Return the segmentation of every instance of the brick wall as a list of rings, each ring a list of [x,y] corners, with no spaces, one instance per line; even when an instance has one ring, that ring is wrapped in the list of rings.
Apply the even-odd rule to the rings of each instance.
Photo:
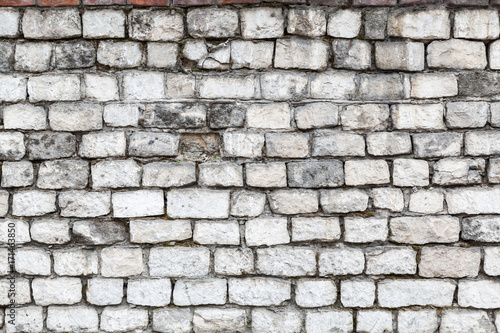
[[[500,121],[500,31],[498,1],[442,0],[285,0],[272,3],[251,0],[33,0],[0,0],[0,332],[342,332],[459,333],[500,332]],[[15,296],[10,295],[12,252],[14,256]],[[15,316],[9,304],[16,302]]]

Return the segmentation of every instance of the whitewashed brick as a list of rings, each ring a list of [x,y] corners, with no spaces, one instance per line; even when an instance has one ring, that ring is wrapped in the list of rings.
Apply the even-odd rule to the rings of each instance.
[[[435,310],[403,310],[398,312],[398,328],[401,333],[423,333],[427,332],[436,331],[438,327],[438,319],[437,314]]]
[[[359,307],[364,308],[373,306],[375,298],[375,292],[376,288],[374,282],[370,280],[342,280],[341,283],[340,292],[342,305],[345,307]]]
[[[28,8],[23,15],[22,26],[24,37],[30,39],[59,39],[72,38],[81,36],[82,32],[80,13],[77,8],[70,8],[59,10],[55,10],[51,9],[43,10],[36,8]]]
[[[305,247],[285,247],[280,247],[257,249],[257,257],[256,266],[257,272],[264,275],[285,276],[301,276],[314,275],[316,272],[316,252],[314,249]]]
[[[243,39],[258,39],[277,38],[282,37],[284,33],[285,21],[281,8],[263,7],[258,7],[254,8],[244,8],[240,11],[241,19],[241,28]]]
[[[31,303],[32,301],[31,297],[30,280],[23,278],[16,278],[16,282],[15,291],[16,292],[15,299],[15,303],[19,305]],[[11,287],[10,279],[2,279],[0,282],[0,304],[3,306],[7,306],[11,304],[11,299],[13,299],[12,294],[10,298],[8,294],[13,292],[9,291]]]
[[[388,231],[387,218],[376,218],[378,217],[371,218],[345,217],[344,220],[345,238],[345,242],[356,243],[368,243],[378,241],[386,241],[388,236]]]
[[[153,11],[145,9],[146,10],[132,10],[129,15],[129,35],[132,39],[144,41],[176,41],[181,40],[184,36],[184,29],[183,16],[179,13],[172,13],[169,11]]]
[[[23,187],[28,186],[33,184],[33,167],[32,163],[27,161],[15,162],[9,162],[5,161],[2,165],[2,172],[1,183],[2,187]]]
[[[230,192],[223,190],[193,189],[181,189],[177,190],[172,190],[167,193],[167,215],[173,218],[226,218],[229,216]]]
[[[312,103],[301,106],[295,108],[295,118],[296,124],[299,129],[308,129],[328,127],[332,127],[338,125],[338,119],[339,107],[333,103],[327,102],[319,102],[317,103]]]
[[[191,225],[190,221],[182,220],[132,220],[129,225],[130,231],[130,241],[133,243],[161,243],[169,241],[185,240],[191,238],[192,234]]]
[[[247,246],[273,245],[282,244],[290,243],[290,238],[287,227],[287,218],[271,217],[263,217],[249,220],[245,224],[245,238]]]
[[[255,217],[260,215],[264,212],[264,208],[266,201],[266,195],[263,193],[251,191],[241,190],[243,191],[233,191],[231,195],[231,210],[230,212],[232,216],[242,217],[246,216],[251,217]]]
[[[321,206],[326,213],[344,213],[360,211],[364,211],[368,206],[368,195],[365,191],[358,189],[349,189],[347,190],[324,190],[320,191],[320,200]]]
[[[292,242],[311,241],[324,241],[328,242],[340,239],[341,231],[338,217],[332,217],[324,218],[318,217],[311,218],[292,218]]]
[[[196,222],[193,233],[193,241],[200,244],[229,245],[240,245],[240,238],[239,223],[236,221],[200,221]]]
[[[421,244],[432,243],[452,243],[459,240],[460,228],[460,224],[458,218],[444,215],[439,216],[407,217],[390,218],[390,240],[399,243]]]
[[[387,162],[382,160],[350,160],[345,162],[344,166],[345,172],[345,183],[349,186],[370,185],[386,184],[390,182],[389,168]]]
[[[223,142],[224,152],[227,156],[242,157],[250,158],[259,157],[262,155],[262,149],[264,145],[265,139],[264,134],[245,132],[225,132],[223,136]]]
[[[85,250],[57,250],[53,251],[54,265],[54,272],[60,276],[72,276],[89,275],[98,274],[98,257],[96,252]]]
[[[105,277],[124,277],[138,275],[143,272],[143,257],[141,248],[130,248],[112,247],[108,247],[101,250],[101,275]]]
[[[101,278],[93,278],[88,280],[87,284],[86,295],[86,299],[90,304],[102,306],[111,305],[116,305],[122,303],[123,293],[123,279]]]
[[[59,194],[58,199],[58,203],[61,210],[61,216],[66,217],[92,217],[106,215],[110,212],[110,206],[111,192],[98,192],[76,191],[67,191]]]
[[[12,209],[12,214],[16,216],[41,216],[46,214],[51,213],[56,211],[56,192],[50,191],[27,190],[19,192],[13,194]]]
[[[363,272],[365,265],[365,260],[363,250],[354,248],[339,248],[337,249],[328,249],[319,251],[319,260],[318,258],[319,272],[320,276],[333,275],[355,275],[360,274]]]
[[[353,316],[352,312],[348,311],[327,310],[325,311],[308,311],[306,314],[306,322],[305,324],[307,333],[319,333],[328,330],[335,332],[340,332],[345,333],[352,332],[353,328]]]
[[[439,130],[445,128],[444,119],[444,106],[441,104],[427,104],[423,105],[399,104],[391,107],[392,120],[395,129],[408,130]]]
[[[417,271],[417,267],[416,258],[417,252],[410,247],[394,247],[381,247],[369,248],[365,250],[366,264],[366,274],[372,275],[393,274],[415,274]]]
[[[274,333],[300,332],[302,325],[302,313],[295,310],[285,310],[277,311],[266,309],[252,309],[252,332]]]
[[[61,277],[56,278],[37,278],[33,279],[32,283],[33,297],[36,304],[39,305],[44,306],[56,304],[65,304],[69,305],[79,303],[82,299],[82,283],[79,278]],[[61,293],[61,289],[66,292]]]
[[[307,39],[296,37],[292,37],[289,39],[278,39],[276,42],[276,48],[274,62],[274,67],[279,68],[288,69],[292,68],[317,70],[326,69],[329,55],[329,44],[320,40]]]
[[[456,12],[454,19],[454,38],[479,39],[495,39],[499,37],[500,29],[499,19],[497,10],[490,10],[478,9],[472,10],[464,9]]]
[[[97,332],[99,320],[96,309],[86,306],[81,305],[72,307],[52,306],[48,307],[47,316],[47,326],[48,330],[61,331]]]
[[[146,306],[152,306],[156,307],[165,306],[170,303],[171,293],[171,283],[169,279],[129,279],[127,287],[127,302],[130,304]]]
[[[251,249],[247,248],[219,248],[215,250],[214,257],[214,269],[215,273],[225,275],[243,275],[250,274],[254,272],[254,262],[253,253]]]
[[[456,287],[455,283],[449,280],[441,280],[431,279],[421,280],[401,279],[399,280],[384,280],[378,283],[378,293],[377,293],[379,305],[383,307],[392,308],[404,307],[414,305],[443,307],[452,305],[453,297]]]
[[[428,9],[413,11],[403,10],[392,11],[389,15],[387,26],[387,31],[389,36],[400,37],[415,39],[449,39],[450,37],[451,25],[449,16],[449,12],[445,9]]]
[[[149,262],[150,276],[187,277],[198,277],[207,275],[209,273],[210,257],[210,250],[206,248],[172,247],[172,248],[161,247],[159,248],[152,248],[150,252]]]
[[[207,186],[222,186],[226,187],[231,186],[243,186],[243,170],[242,166],[234,163],[225,162],[221,163],[203,163],[199,165],[199,184]]]
[[[47,276],[51,274],[51,261],[49,252],[43,249],[35,248],[20,248],[15,251],[15,268],[17,272],[21,274],[34,275],[40,275]]]
[[[493,280],[472,280],[474,281],[460,280],[458,288],[458,304],[462,307],[469,307],[487,309],[494,309],[499,307],[500,301],[500,282]]]
[[[129,160],[107,160],[98,162],[91,167],[92,177],[92,186],[94,189],[105,188],[140,187],[141,172],[141,168],[139,164],[130,158]]]
[[[192,332],[192,319],[193,315],[190,309],[174,309],[162,308],[153,310],[153,330],[164,333],[174,332],[183,333],[188,333]]]
[[[113,216],[122,218],[127,217],[154,216],[163,214],[165,210],[164,195],[163,191],[159,190],[139,190],[135,191],[112,193]]]
[[[82,140],[78,154],[83,157],[88,158],[100,158],[111,157],[124,156],[126,151],[126,141],[125,132],[118,131],[116,132],[106,132],[86,134],[82,136]]]
[[[319,307],[331,305],[335,304],[337,293],[337,289],[334,280],[322,280],[298,280],[296,286],[295,299],[298,306],[307,308],[312,307]]]
[[[481,258],[481,252],[479,248],[464,248],[442,247],[424,247],[421,251],[419,267],[419,275],[425,277],[449,277],[454,278],[471,277],[475,277],[478,275]]]
[[[139,109],[138,105],[130,104],[109,104],[104,106],[103,118],[107,126],[116,127],[125,127],[129,126],[133,127],[137,127],[139,119]]]
[[[30,102],[51,101],[75,101],[81,99],[81,91],[80,76],[76,74],[64,74],[62,75],[46,75],[30,77],[27,85]],[[11,92],[11,99],[23,100],[26,96],[26,92],[23,86],[20,90],[16,89],[13,95]],[[10,85],[19,85],[22,81],[11,79]],[[3,78],[0,76],[0,101],[2,98],[1,89]],[[8,100],[12,102],[16,100]]]
[[[82,14],[83,32],[83,37],[87,39],[116,38],[125,38],[125,23],[126,17],[123,11],[121,10],[103,9],[105,10],[87,10]]]
[[[105,307],[101,315],[100,329],[106,332],[131,332],[135,330],[144,330],[148,325],[149,320],[148,315],[148,310],[146,309],[133,308],[126,306],[120,306],[116,307]]]
[[[414,75],[410,78],[411,88],[411,98],[435,98],[455,96],[458,94],[458,85],[456,76],[451,73],[430,73],[428,74],[420,74]]]
[[[177,280],[173,293],[173,303],[178,306],[203,305],[211,304],[214,305],[221,305],[226,303],[227,299],[227,281],[224,279],[207,279],[205,280]]]
[[[289,300],[291,296],[291,282],[284,280],[265,278],[232,278],[228,280],[229,294],[229,302],[240,305],[255,306],[266,306],[279,305],[287,300]]]
[[[348,9],[340,9],[329,15],[327,33],[329,36],[341,38],[353,38],[357,37],[360,31],[362,21],[361,20],[362,13],[358,10]]]
[[[484,43],[457,39],[451,39],[444,41],[433,41],[427,48],[427,61],[429,67],[461,69],[483,69],[487,66],[486,47]]]
[[[325,72],[317,74],[311,78],[310,87],[310,94],[312,98],[324,98],[342,100],[347,100],[353,98],[356,92],[356,78],[355,74],[346,72]]]

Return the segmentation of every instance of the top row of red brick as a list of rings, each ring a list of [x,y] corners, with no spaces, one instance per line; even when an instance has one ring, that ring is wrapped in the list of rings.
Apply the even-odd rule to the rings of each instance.
[[[98,5],[125,5],[148,6],[192,6],[222,4],[254,4],[262,2],[274,2],[290,4],[308,4],[338,6],[346,6],[350,5],[359,6],[393,6],[398,4],[398,0],[0,0],[0,6],[34,6],[32,5],[56,7],[57,6]],[[477,6],[500,5],[500,0],[399,0],[399,5],[416,5],[443,4],[451,6]]]

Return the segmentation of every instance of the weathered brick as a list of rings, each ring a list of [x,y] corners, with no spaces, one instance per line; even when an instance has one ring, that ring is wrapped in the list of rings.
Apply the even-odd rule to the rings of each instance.
[[[438,190],[428,189],[430,190],[422,189],[410,195],[409,211],[418,213],[427,214],[434,214],[443,213],[444,209],[444,196],[442,191]]]
[[[76,74],[65,74],[59,75],[52,74],[48,75],[44,75],[35,77],[30,77],[28,83],[28,91],[30,98],[30,102],[51,101],[75,101],[81,99],[81,91],[80,76]],[[1,98],[1,88],[0,90],[0,100]]]
[[[48,307],[47,316],[47,328],[51,330],[60,331],[97,331],[99,321],[97,311],[93,308],[81,305],[79,306],[68,307],[58,306],[52,306]]]
[[[0,37],[18,37],[19,33],[20,12],[13,8],[0,8]],[[21,5],[22,5],[21,1],[12,1],[13,3],[9,5]],[[0,6],[6,6],[10,4],[5,4],[2,2]],[[31,3],[27,3],[28,6]]]
[[[372,306],[374,302],[375,298],[375,283],[370,280],[342,280],[340,290],[342,306],[347,307],[361,307],[363,308]]]
[[[199,244],[228,245],[240,245],[240,229],[238,221],[200,221],[195,224],[193,235],[193,241]]]
[[[85,131],[98,130],[102,128],[102,108],[99,104],[81,103],[57,103],[49,106],[49,123],[52,130],[57,131]]]
[[[326,310],[321,311],[310,311],[306,312],[306,319],[305,324],[307,332],[311,332],[318,333],[324,331],[325,329],[333,331],[345,332],[349,332],[353,330],[353,315],[350,311]]]
[[[3,162],[2,166],[2,170],[1,187],[23,187],[28,186],[33,184],[33,166],[31,162],[25,161],[19,162]]]
[[[446,193],[446,201],[448,205],[448,210],[450,214],[459,214],[463,213],[472,215],[473,214],[497,214],[500,210],[498,204],[500,204],[500,189],[496,188],[460,188],[462,189],[448,190]]]
[[[132,39],[146,41],[177,41],[183,38],[184,34],[184,24],[182,15],[178,13],[171,13],[167,11],[134,10],[129,15],[129,35]]]
[[[251,99],[256,96],[257,86],[257,77],[253,75],[240,76],[223,75],[225,76],[203,76],[199,82],[199,94],[201,98],[218,99],[216,98],[247,99]]]
[[[13,197],[12,206],[12,214],[16,216],[40,216],[51,213],[56,211],[55,201],[56,203],[56,193],[53,191],[48,191],[29,190],[25,191],[14,193]]]
[[[91,192],[74,190],[60,193],[58,197],[58,203],[61,210],[61,216],[68,217],[93,217],[107,215],[110,211],[110,202],[111,192]]]
[[[313,137],[312,156],[365,156],[365,145],[363,136],[356,134],[347,132],[335,131],[328,131],[330,132],[319,133]]]
[[[47,128],[47,113],[45,108],[28,104],[14,104],[3,108],[3,121],[5,129],[12,129],[35,130],[42,130]]]
[[[28,156],[30,160],[37,160],[52,159],[70,157],[74,155],[76,150],[76,139],[74,135],[70,133],[46,132],[41,132],[39,133],[34,133],[29,135],[27,143]],[[21,145],[24,146],[22,137],[18,137],[21,141]],[[0,136],[0,143],[2,139],[2,136]],[[22,154],[24,156],[24,148]],[[19,152],[15,154],[21,155]],[[8,153],[12,155],[12,152]],[[16,138],[14,137],[10,139]]]
[[[41,275],[46,276],[50,275],[51,270],[51,266],[50,253],[43,249],[37,248],[22,248],[15,251],[15,271],[20,274],[35,275]],[[33,295],[36,299],[34,292]]]
[[[14,67],[16,70],[32,72],[39,72],[48,71],[50,67],[50,63],[52,55],[52,50],[53,46],[49,43],[25,43],[16,45],[15,52],[15,62]]]
[[[224,190],[192,189],[180,189],[178,190],[172,190],[167,193],[167,213],[170,217],[177,218],[227,218],[229,215],[229,191]]]
[[[136,190],[138,191],[122,192],[113,193],[112,198],[113,212],[113,216],[118,218],[152,216],[162,215],[165,211],[164,196],[163,191],[159,190]]]
[[[79,278],[67,277],[53,277],[51,278],[36,278],[32,280],[33,297],[36,304],[44,306],[56,304],[66,304],[68,305],[75,304],[81,301],[82,297],[82,283]],[[59,292],[63,289],[65,293]]]
[[[271,157],[292,158],[303,158],[309,156],[309,135],[306,133],[266,133],[266,152],[267,156]]]
[[[340,38],[353,38],[357,37],[360,31],[362,22],[361,18],[362,14],[361,11],[352,9],[340,9],[329,15],[328,21],[327,34],[330,36]]]
[[[256,332],[260,332],[271,331],[275,332],[282,330],[289,332],[295,332],[300,331],[302,324],[302,313],[296,310],[285,310],[277,311],[266,309],[252,309],[252,330]]]
[[[398,100],[404,98],[404,90],[402,77],[398,74],[363,74],[360,79],[359,90],[359,97],[363,100]]]
[[[283,36],[285,27],[285,19],[281,8],[264,7],[256,8],[245,8],[240,11],[241,19],[241,32],[244,39],[257,39],[278,38]]]
[[[228,275],[243,275],[253,273],[254,269],[254,262],[253,253],[251,249],[247,248],[219,248],[215,250],[214,257],[214,269],[217,274]]]
[[[187,27],[190,35],[195,38],[222,38],[233,37],[237,35],[239,31],[239,23],[237,11],[225,8],[213,8],[204,9],[194,9],[187,12]]]
[[[474,132],[466,132],[465,137],[465,154],[473,156],[490,155],[494,155],[500,153],[500,144],[499,140],[500,136],[500,132],[496,131],[476,131]]]
[[[157,276],[180,277],[184,278],[189,277],[198,277],[207,275],[209,272],[210,256],[210,252],[208,248],[201,248],[179,247],[170,248],[164,247],[158,247],[152,249],[150,253],[149,262],[150,276]]]
[[[432,181],[433,183],[443,185],[468,184],[477,184],[481,183],[485,168],[485,160],[479,159],[444,158],[436,162],[433,167],[434,171]],[[491,170],[491,159],[490,161],[490,172]],[[492,182],[491,178],[489,182]]]
[[[291,297],[291,283],[288,281],[276,279],[262,278],[244,278],[242,279],[232,278],[228,280],[229,294],[229,301],[238,305],[265,306],[279,305]]]
[[[326,27],[327,23],[326,14],[323,10],[314,8],[308,9],[302,9],[298,8],[296,9],[291,9],[288,13],[287,28],[287,32],[290,34],[300,35],[310,37],[316,37],[320,36],[325,35],[326,31]]]
[[[98,63],[111,67],[126,68],[132,68],[140,66],[143,60],[142,48],[139,42],[103,42],[105,41],[99,43],[97,54],[97,59]]]
[[[102,158],[109,157],[124,156],[126,151],[126,138],[124,132],[106,132],[102,133],[96,133],[86,134],[82,136],[82,140],[78,154],[83,157],[90,158]]]
[[[173,303],[178,306],[201,305],[211,304],[220,305],[225,304],[227,300],[227,281],[224,279],[210,279],[206,280],[178,280],[173,291]]]
[[[427,104],[423,105],[401,104],[396,104],[391,107],[391,112],[394,128],[402,130],[441,130],[446,128],[443,120],[444,116],[444,106],[441,104]]]
[[[334,281],[328,280],[305,280],[299,280],[296,285],[296,293],[295,297],[297,304],[301,307],[319,307],[323,306],[332,305],[335,303],[337,294],[337,289]]]
[[[128,233],[123,224],[115,221],[106,221],[106,222],[87,220],[82,221],[77,221],[73,223],[73,236],[77,243],[80,243],[94,245],[98,245],[111,244],[123,241],[128,237]]]
[[[179,142],[179,136],[173,134],[167,133],[134,132],[130,137],[129,150],[129,154],[133,156],[145,157],[160,156],[176,156],[178,152]]]
[[[281,101],[284,100],[298,100],[302,99],[307,95],[308,89],[308,79],[306,75],[302,73],[279,72],[264,73],[260,78],[261,90],[262,97],[265,99]]]
[[[246,164],[245,168],[246,174],[246,179],[247,185],[254,187],[286,187],[286,165],[283,163],[253,163],[249,164]]]
[[[416,256],[417,252],[410,247],[394,247],[381,247],[369,248],[365,250],[366,264],[366,274],[374,275],[389,274],[415,274],[417,270]]]
[[[295,108],[295,120],[296,124],[299,129],[309,129],[327,127],[332,127],[338,124],[338,120],[339,107],[333,103],[327,102],[319,102],[317,103],[311,103],[296,107]],[[262,77],[261,80],[262,83]]]
[[[356,243],[368,243],[378,241],[386,241],[388,236],[388,227],[386,218],[361,218],[351,217],[344,219],[345,237],[345,242]]]
[[[353,5],[362,6],[387,6],[396,5],[396,0],[353,0]]]
[[[493,72],[479,71],[472,71],[459,74],[458,79],[458,89],[459,95],[464,96],[476,97],[477,96],[490,96],[498,94],[498,89],[500,89],[500,73]]]
[[[162,308],[153,310],[153,328],[155,331],[162,332],[176,331],[180,333],[186,333],[192,331],[192,319],[193,315],[190,309],[175,309]]]
[[[452,243],[459,240],[460,226],[458,218],[444,215],[439,216],[406,217],[390,218],[390,229],[391,230],[390,239],[395,242],[400,243],[418,244],[437,243]],[[443,234],[442,230],[447,230],[447,232]]]
[[[386,70],[397,70],[416,71],[420,71],[424,69],[425,56],[424,45],[423,43],[413,42],[377,42],[375,45],[375,54],[376,64],[378,68]]]
[[[403,194],[401,190],[396,188],[377,188],[371,190],[371,196],[373,200],[373,205],[377,208],[386,209],[397,212],[403,210],[405,206]]]
[[[170,303],[171,293],[171,283],[169,279],[148,279],[141,278],[137,279],[129,279],[127,287],[127,302],[136,305],[160,307],[168,305]]]
[[[420,158],[433,157],[439,157],[460,156],[463,138],[461,133],[447,132],[443,133],[413,134],[414,156]]]
[[[278,39],[276,42],[276,48],[274,62],[276,68],[290,69],[291,68],[306,69],[319,70],[326,69],[329,52],[329,45],[325,42],[318,40],[306,39],[298,37],[292,37],[289,39]]]
[[[95,48],[92,42],[86,41],[79,42],[71,42],[57,45],[55,48],[55,64],[57,68],[62,69],[69,69],[84,68],[91,67],[95,65],[96,57],[96,53]]]
[[[22,26],[23,33],[25,38],[36,39],[62,39],[78,37],[82,34],[81,20],[79,11],[75,8],[71,8],[59,10],[47,9],[49,10],[42,10],[34,8],[28,8],[23,15]]]
[[[499,37],[500,31],[500,24],[497,10],[490,10],[478,9],[472,10],[464,9],[456,12],[454,19],[454,38],[481,39],[495,39]],[[479,4],[474,1],[475,6]]]
[[[479,248],[469,248],[437,247],[424,247],[421,252],[419,267],[419,275],[425,277],[449,277],[453,278],[476,277],[479,272],[479,267],[481,260],[481,252]]]
[[[485,332],[494,332],[495,328],[486,311],[479,311],[458,309],[456,310],[447,310],[442,313],[440,329],[443,333],[462,332],[469,330],[481,330]],[[457,2],[461,0],[455,0]]]
[[[320,200],[321,206],[325,212],[330,213],[344,213],[360,211],[364,211],[368,206],[368,194],[364,190],[358,189],[350,189],[346,190],[324,190],[320,191]]]
[[[398,312],[398,328],[401,333],[421,333],[429,331],[437,330],[438,326],[438,318],[437,314],[435,310],[406,310]]]
[[[27,96],[26,87],[26,83],[27,79],[20,77],[16,75],[4,75],[0,74],[0,102],[17,102],[24,101]],[[29,82],[34,79],[32,77]],[[30,100],[33,101],[31,97],[30,95]],[[29,94],[33,93],[31,90]]]
[[[339,219],[335,217],[323,218],[292,218],[292,242],[309,241],[321,241],[328,242],[337,240],[340,238],[341,234]]]
[[[351,186],[369,185],[386,184],[390,182],[389,168],[387,162],[382,160],[350,160],[345,162],[344,166],[345,172],[345,181],[346,185]]]
[[[247,246],[273,245],[282,244],[290,243],[290,237],[287,228],[287,218],[271,217],[268,218],[265,217],[261,218],[257,218],[249,220],[245,223],[245,238]]]
[[[412,148],[410,135],[408,133],[400,132],[381,132],[377,133],[368,133],[366,139],[367,150],[370,155],[378,156],[407,154],[412,152]]]
[[[265,139],[263,134],[242,132],[226,132],[223,137],[224,153],[230,156],[234,156],[251,158],[261,156],[262,154],[262,149],[264,145]]]
[[[248,326],[248,320],[246,312],[244,309],[230,308],[212,308],[199,308],[195,309],[192,319],[194,330],[199,332],[210,331],[222,331],[233,330],[242,331]],[[191,330],[190,324],[186,326]]]
[[[0,42],[0,72],[10,72],[11,70],[11,63],[14,56],[14,45],[10,43],[6,42]]]
[[[154,100],[166,98],[164,79],[163,73],[153,72],[146,72],[137,71],[133,72],[128,72],[124,74],[123,81],[123,95],[126,100]]]
[[[92,275],[98,273],[98,257],[97,252],[86,250],[59,250],[53,251],[54,265],[54,272],[60,276],[71,276]]]
[[[387,8],[378,8],[376,9],[367,9],[365,13],[365,22],[364,26],[365,32],[365,37],[368,39],[385,39],[387,27],[388,14],[389,12]],[[401,4],[405,0],[400,0]]]
[[[430,39],[449,39],[450,37],[451,26],[449,12],[444,9],[419,10],[415,11],[401,9],[390,12],[388,20],[387,31],[389,36],[400,37],[415,39],[421,39],[425,40]]]
[[[101,275],[105,277],[127,277],[141,274],[143,270],[143,262],[142,251],[140,248],[108,247],[101,250]]]
[[[357,275],[363,272],[365,264],[365,260],[363,250],[355,248],[340,248],[338,249],[328,249],[320,250],[318,259],[319,271],[320,276],[335,275]]]
[[[167,103],[169,104],[150,104],[146,105],[143,115],[144,119],[144,127],[171,128],[198,128],[206,126],[206,107],[201,104]]]
[[[486,48],[483,42],[466,41],[459,39],[451,39],[446,41],[433,41],[427,48],[427,61],[429,67],[461,69],[483,69],[487,66]]]
[[[104,10],[87,10],[82,14],[83,32],[83,37],[90,39],[119,38],[125,38],[125,23],[126,17],[124,12],[121,10],[102,9]],[[107,1],[121,1],[125,2],[125,0],[104,0]],[[86,1],[93,1],[91,0],[83,0]]]
[[[382,104],[364,104],[362,105],[350,105],[342,108],[340,114],[341,121],[343,130],[364,130],[377,131],[386,129],[388,127],[389,117],[389,106]]]
[[[394,185],[403,187],[404,186],[427,186],[429,183],[429,167],[428,162],[424,160],[410,159],[395,159],[393,166],[393,181]]]
[[[274,191],[269,194],[269,202],[271,210],[274,213],[288,215],[294,214],[311,213],[318,211],[318,195],[316,191],[310,190],[305,190],[295,189],[297,190],[288,189],[286,190],[280,190]]]
[[[124,332],[145,329],[148,325],[149,318],[148,317],[148,310],[140,308],[132,308],[125,305],[117,307],[105,307],[101,315],[100,329],[107,332]],[[132,0],[128,0],[129,3]]]
[[[378,298],[379,304],[383,307],[394,308],[410,306],[410,305],[433,306],[442,307],[447,306],[451,306],[456,287],[455,283],[448,280],[430,280],[432,279],[420,280],[403,279],[401,280],[385,280],[378,283]]]
[[[342,164],[342,162],[337,160],[328,160],[324,161],[291,162],[287,164],[288,172],[288,186],[293,187],[319,188],[322,187],[337,187],[344,184],[344,174]]]
[[[371,66],[371,46],[368,42],[355,39],[351,40],[347,39],[335,39],[332,44],[334,57],[334,68],[356,69],[354,70],[369,69]]]
[[[459,284],[458,295],[458,302],[460,306],[465,307],[481,308],[486,309],[498,308],[500,301],[500,289],[499,282],[494,280],[484,280],[466,281],[462,280]]]
[[[39,188],[50,189],[57,189],[70,188],[81,189],[86,187],[88,183],[89,169],[89,162],[78,160],[60,160],[58,161],[45,161],[41,163],[39,168],[37,185]]]

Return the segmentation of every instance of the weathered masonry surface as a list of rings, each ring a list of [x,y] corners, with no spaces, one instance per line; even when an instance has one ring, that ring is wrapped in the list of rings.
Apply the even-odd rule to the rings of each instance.
[[[89,0],[0,0],[0,332],[302,332],[499,333],[500,325],[500,28],[497,1],[445,0],[316,0],[273,3],[245,0]],[[16,309],[15,324],[9,323],[9,241],[15,237]]]

